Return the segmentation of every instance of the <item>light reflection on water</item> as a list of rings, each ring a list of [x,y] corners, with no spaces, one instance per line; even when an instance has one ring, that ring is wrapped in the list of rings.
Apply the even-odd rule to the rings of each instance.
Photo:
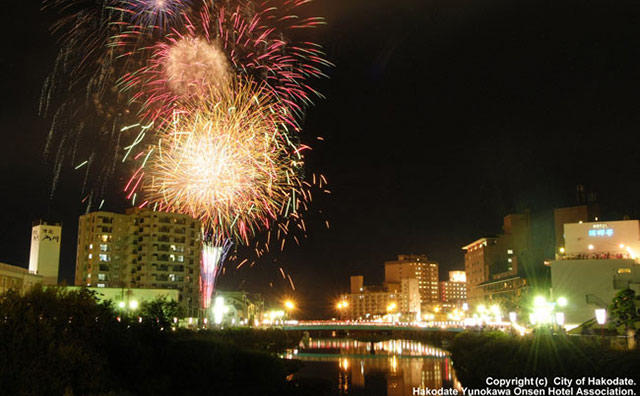
[[[305,344],[301,343],[298,349],[287,351],[284,357],[290,359],[297,359],[307,362],[323,362],[331,368],[325,371],[312,363],[307,365],[300,374],[306,376],[333,377],[328,379],[335,383],[338,395],[381,395],[397,396],[412,395],[414,386],[428,389],[453,388],[461,390],[461,386],[455,375],[448,352],[416,341],[400,340],[392,340],[375,343],[363,342],[350,339],[334,339],[313,339]]]

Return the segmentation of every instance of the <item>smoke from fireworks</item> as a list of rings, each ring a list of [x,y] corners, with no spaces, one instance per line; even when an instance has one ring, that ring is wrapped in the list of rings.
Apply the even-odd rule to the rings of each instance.
[[[185,37],[168,48],[164,72],[169,88],[178,95],[203,95],[206,88],[219,90],[227,86],[230,82],[230,68],[226,56],[216,43],[207,43],[204,39]]]

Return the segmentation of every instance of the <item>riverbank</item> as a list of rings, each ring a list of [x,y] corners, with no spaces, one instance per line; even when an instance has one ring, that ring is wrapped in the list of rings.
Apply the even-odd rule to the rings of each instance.
[[[525,337],[509,335],[501,332],[464,332],[454,338],[450,349],[455,370],[459,379],[466,387],[473,388],[485,387],[487,377],[500,378],[529,377],[554,377],[563,376],[569,378],[575,378],[593,376],[612,378],[618,377],[640,379],[638,371],[640,364],[640,351],[618,350],[603,346],[596,340],[586,340],[561,334],[540,333]]]
[[[167,324],[171,320],[157,312],[150,314],[141,307],[134,317],[120,317],[110,304],[97,302],[93,295],[85,290],[67,292],[51,288],[44,290],[35,288],[22,297],[12,292],[0,296],[0,395],[126,396],[259,395],[294,395],[296,388],[287,378],[300,365],[277,358],[276,354],[299,342],[282,330],[240,329],[205,331],[172,330]]]

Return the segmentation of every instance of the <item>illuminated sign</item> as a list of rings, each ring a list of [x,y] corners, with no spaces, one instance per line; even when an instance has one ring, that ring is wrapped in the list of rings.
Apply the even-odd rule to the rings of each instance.
[[[613,229],[609,228],[601,228],[597,229],[592,229],[588,231],[588,236],[591,237],[602,237],[606,236],[609,237],[613,236],[614,232]]]

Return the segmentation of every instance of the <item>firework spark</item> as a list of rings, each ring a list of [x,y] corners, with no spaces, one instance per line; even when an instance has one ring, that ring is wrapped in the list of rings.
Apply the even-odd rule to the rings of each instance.
[[[200,278],[201,300],[201,307],[206,310],[210,308],[211,300],[215,287],[217,279],[220,274],[226,256],[232,244],[229,240],[217,242],[208,241],[204,240],[203,245],[201,260]]]
[[[138,169],[126,187],[130,197],[137,189],[143,193],[146,203],[156,205],[163,210],[188,214],[201,220],[206,228],[222,239],[233,238],[248,244],[249,239],[260,229],[269,229],[272,222],[297,214],[302,187],[301,172],[304,163],[302,153],[307,147],[298,145],[288,136],[286,111],[264,86],[248,81],[234,84],[235,88],[225,90],[223,94],[213,90],[208,98],[176,112],[173,122],[159,134],[158,144],[148,149],[151,155],[145,157],[145,165]]]
[[[188,0],[115,0],[115,8],[122,10],[124,14],[129,16],[131,23],[139,27],[146,28],[162,33],[168,31],[172,26],[176,26],[183,21],[185,12],[189,10],[192,2]]]
[[[311,28],[323,22],[321,18],[301,19],[292,14],[307,1],[289,1],[279,2],[281,7],[274,6],[276,2],[269,0],[259,3],[238,0],[225,2],[209,2],[180,28],[174,28],[172,33],[149,47],[150,61],[138,70],[124,75],[119,84],[124,91],[133,92],[132,100],[141,103],[143,118],[159,122],[169,119],[177,102],[188,100],[201,93],[202,87],[221,86],[229,81],[229,73],[262,82],[293,114],[300,116],[305,106],[311,102],[310,95],[318,93],[308,85],[309,79],[323,76],[322,68],[331,64],[324,59],[320,46],[310,42],[296,42],[282,38],[286,32],[294,29]],[[126,43],[129,38],[123,38],[121,42]]]

